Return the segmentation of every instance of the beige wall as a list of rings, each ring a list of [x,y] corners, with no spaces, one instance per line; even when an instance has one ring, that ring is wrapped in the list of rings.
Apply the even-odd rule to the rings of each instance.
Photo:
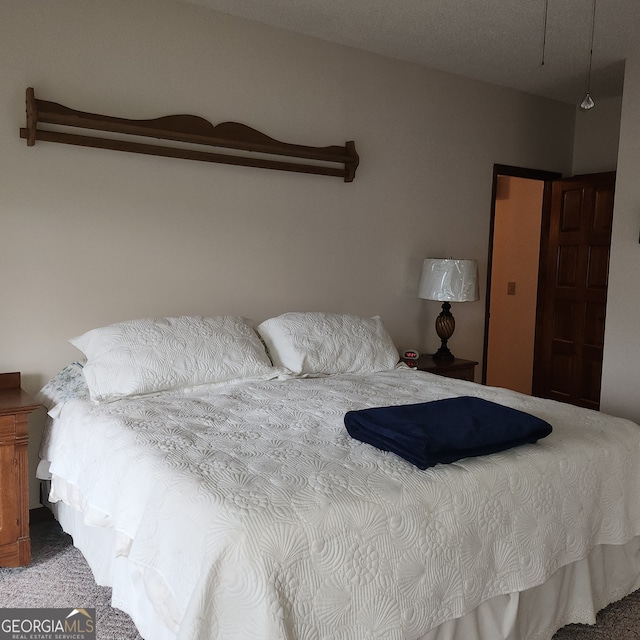
[[[616,171],[619,140],[622,97],[614,98],[597,98],[595,107],[588,111],[576,108],[576,116],[572,171],[574,175]]]
[[[640,45],[632,56],[627,60],[622,110],[615,200],[605,336],[601,405],[603,411],[627,417],[640,423],[640,332],[638,328],[640,315],[640,245],[639,241],[640,229]]]
[[[0,259],[2,296],[0,310],[0,371],[22,370],[26,389],[35,392],[48,377],[80,355],[66,340],[90,328],[125,319],[155,315],[239,313],[258,320],[289,310],[326,310],[381,315],[399,348],[435,349],[438,341],[432,326],[439,304],[417,299],[416,290],[422,258],[450,256],[479,259],[482,279],[486,277],[492,173],[494,162],[570,173],[575,113],[572,107],[242,21],[198,7],[166,0],[87,2],[80,0],[3,0],[0,24],[0,66],[3,88],[0,99]],[[83,110],[130,118],[149,118],[178,113],[197,114],[215,123],[227,120],[241,121],[285,142],[329,146],[354,138],[362,161],[352,185],[331,178],[141,156],[40,142],[30,149],[17,135],[24,122],[24,93],[32,85],[38,97]],[[452,350],[462,357],[482,359],[484,304],[480,302],[458,306]],[[41,426],[33,424],[30,455],[34,461]]]
[[[532,382],[541,223],[544,182],[508,176],[498,176],[496,197],[491,280],[490,313],[486,383],[530,394],[532,389]],[[508,294],[508,283],[515,283],[515,294]]]

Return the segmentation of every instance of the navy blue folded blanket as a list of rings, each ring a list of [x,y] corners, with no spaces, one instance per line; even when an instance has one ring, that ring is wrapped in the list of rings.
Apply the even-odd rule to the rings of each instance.
[[[551,433],[552,427],[545,421],[527,413],[479,398],[464,396],[422,403],[374,408],[346,412],[344,420],[348,433],[354,438],[383,450],[393,452],[420,468],[424,469],[439,463],[449,463],[466,457],[484,455],[508,449],[522,444],[533,443]]]

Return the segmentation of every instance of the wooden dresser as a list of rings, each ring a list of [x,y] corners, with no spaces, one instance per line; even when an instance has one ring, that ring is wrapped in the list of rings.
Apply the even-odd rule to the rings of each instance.
[[[0,567],[15,567],[29,564],[31,557],[29,529],[28,455],[28,415],[40,406],[20,387],[20,373],[2,373],[0,377]]]

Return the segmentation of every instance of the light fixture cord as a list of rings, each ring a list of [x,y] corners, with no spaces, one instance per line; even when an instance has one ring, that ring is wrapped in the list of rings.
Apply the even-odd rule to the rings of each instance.
[[[596,4],[597,0],[593,0],[592,22],[591,29],[590,45],[589,56],[589,60],[587,82],[587,93],[590,93],[591,74],[592,68],[593,47],[595,26]]]
[[[546,39],[547,33],[547,26],[548,4],[548,0],[545,0],[544,6],[543,27],[542,51],[541,62],[541,66],[544,66],[545,62]]]

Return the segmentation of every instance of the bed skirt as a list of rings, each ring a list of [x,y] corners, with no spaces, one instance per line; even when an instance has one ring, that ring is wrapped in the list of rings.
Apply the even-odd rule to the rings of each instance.
[[[640,535],[624,545],[601,545],[594,548],[587,558],[561,568],[543,584],[522,592],[492,598],[460,618],[447,621],[424,635],[420,640],[461,640],[471,638],[479,640],[550,640],[558,629],[570,623],[594,624],[596,615],[599,610],[640,588]],[[145,592],[139,568],[125,557],[115,557],[116,540],[112,529],[89,526],[83,523],[82,514],[61,502],[50,505],[64,531],[72,536],[74,544],[84,555],[98,584],[112,588],[112,605],[130,615],[144,640],[176,640],[181,638],[167,628],[159,618],[153,604],[154,595]]]

